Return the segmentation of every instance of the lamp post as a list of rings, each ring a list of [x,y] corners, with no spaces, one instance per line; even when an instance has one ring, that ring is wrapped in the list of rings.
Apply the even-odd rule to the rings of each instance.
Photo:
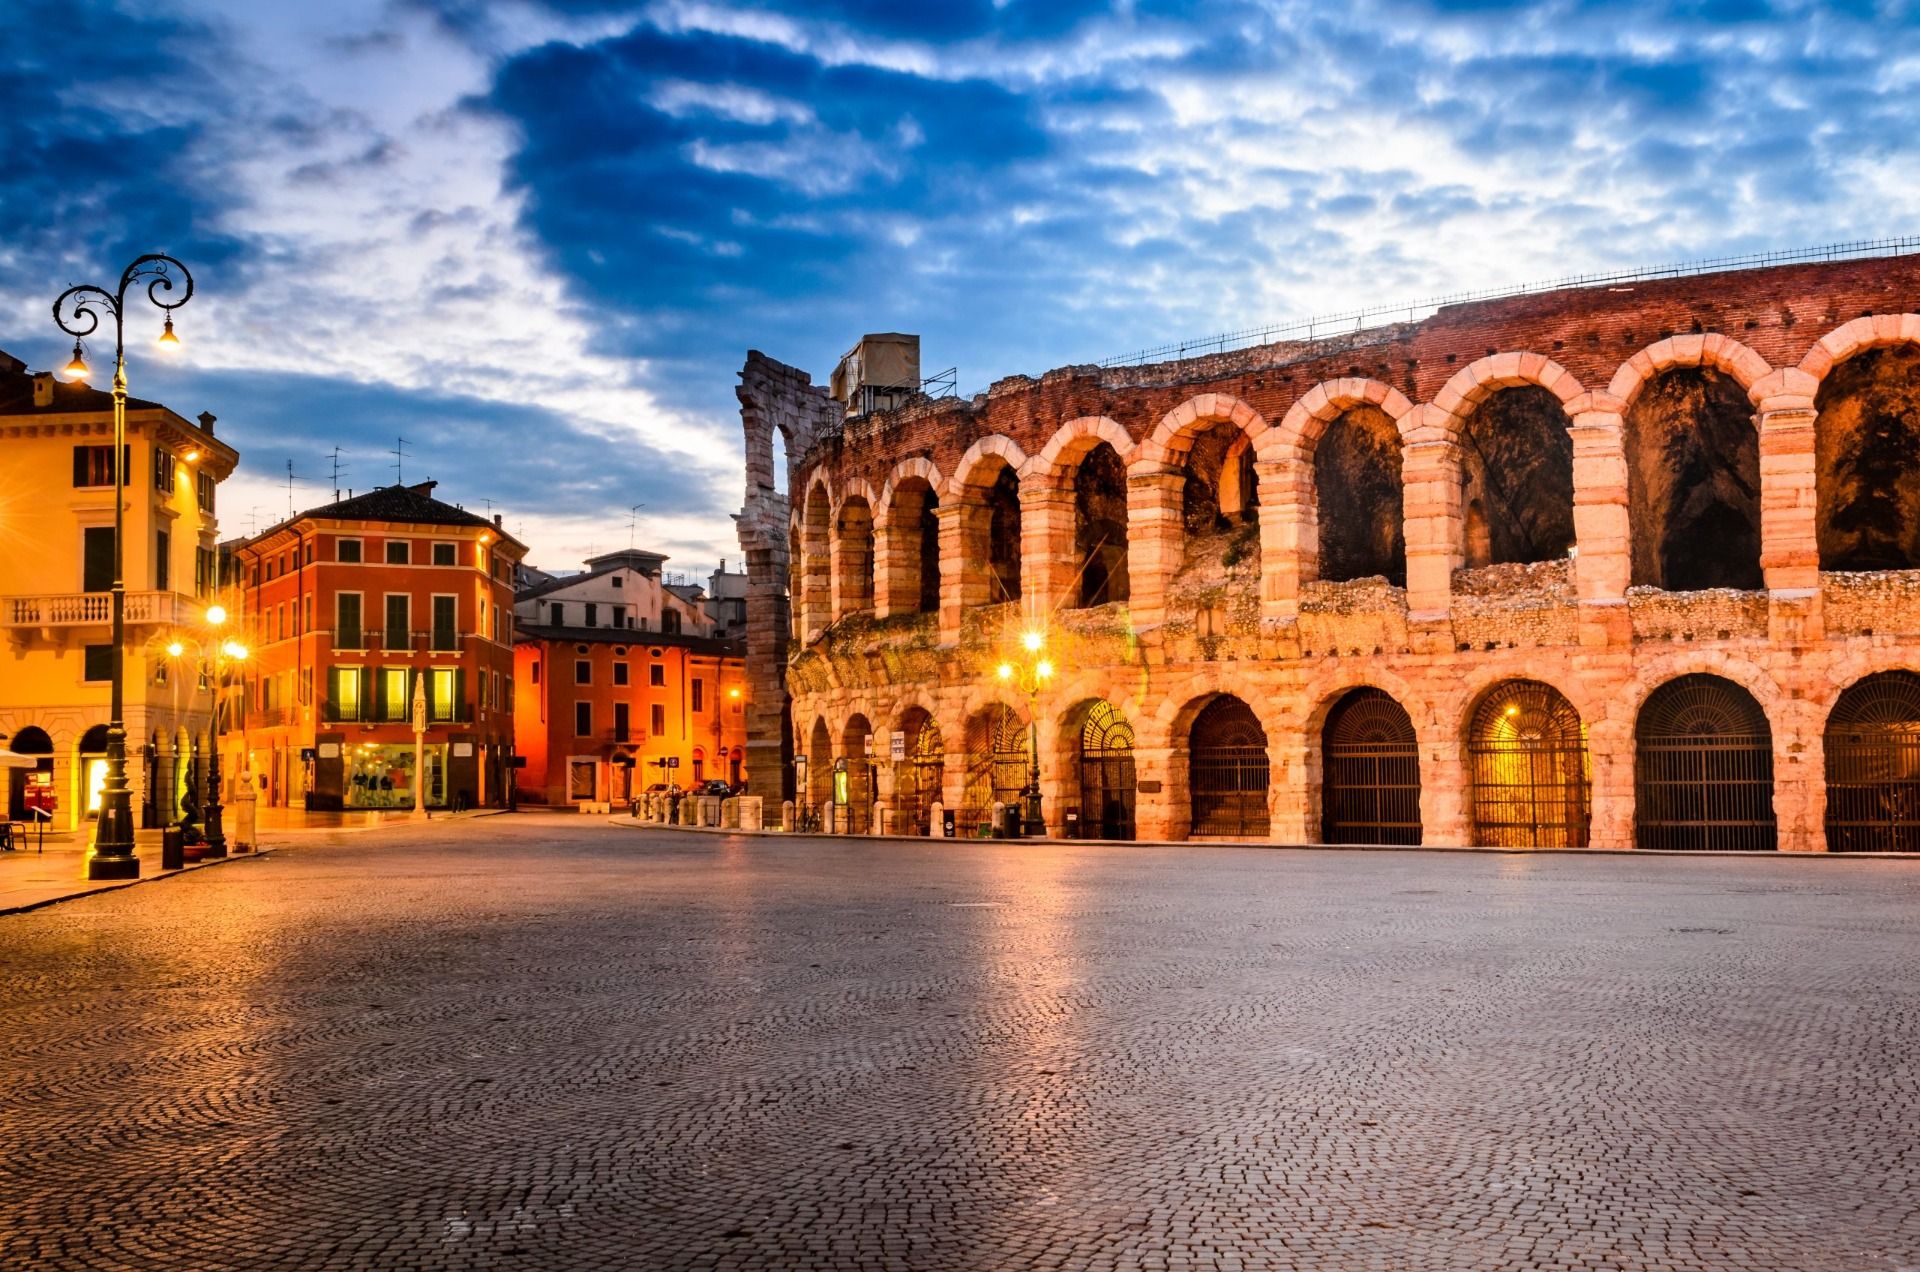
[[[211,703],[210,746],[207,801],[204,822],[209,858],[221,858],[228,854],[223,822],[221,759],[221,716],[228,663],[244,662],[249,655],[248,647],[236,641],[221,639],[221,631],[228,616],[222,605],[209,606],[205,614],[205,623],[211,635],[197,644],[197,669],[210,669],[212,674],[210,689]],[[177,659],[184,655],[187,648],[184,642],[176,640],[168,646],[168,654]]]
[[[64,371],[75,380],[90,374],[79,342],[99,328],[103,311],[113,324],[115,347],[113,410],[114,531],[111,595],[112,635],[110,713],[107,735],[107,767],[93,853],[86,866],[89,879],[126,879],[139,877],[126,768],[126,732],[124,716],[125,647],[124,492],[127,480],[125,415],[127,392],[124,358],[124,305],[129,287],[144,281],[149,301],[168,313],[160,340],[163,349],[178,346],[170,314],[192,297],[193,281],[184,264],[164,254],[141,255],[124,270],[114,293],[90,284],[69,288],[52,304],[56,325],[75,338],[74,357]]]
[[[1021,637],[1025,656],[1017,668],[1013,662],[1002,662],[997,669],[1002,682],[1013,683],[1016,679],[1029,701],[1029,758],[1028,781],[1022,792],[1025,807],[1022,829],[1023,836],[1036,837],[1044,836],[1038,745],[1037,695],[1043,685],[1052,677],[1053,665],[1044,655],[1044,633],[1030,629]]]

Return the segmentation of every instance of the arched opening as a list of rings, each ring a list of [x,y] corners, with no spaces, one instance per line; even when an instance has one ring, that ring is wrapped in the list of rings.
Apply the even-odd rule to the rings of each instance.
[[[1821,568],[1838,572],[1920,568],[1920,347],[1901,346],[1866,350],[1830,369],[1816,396],[1817,536]]]
[[[1028,760],[1026,729],[1011,707],[995,703],[976,713],[968,722],[966,730],[966,773],[960,817],[970,834],[990,827],[993,804],[1016,804],[1026,783]]]
[[[1362,687],[1347,692],[1330,710],[1322,731],[1322,843],[1416,845],[1422,842],[1419,754],[1415,730],[1408,712],[1392,697],[1378,688]]]
[[[836,617],[870,611],[873,607],[873,529],[872,514],[865,498],[857,495],[847,497],[842,504],[835,528],[833,575],[834,579],[834,605]]]
[[[1191,437],[1182,463],[1182,520],[1187,560],[1240,559],[1258,554],[1258,494],[1254,455],[1248,435],[1231,421],[1218,421],[1204,426]]]
[[[1624,442],[1628,465],[1629,518],[1632,529],[1632,583],[1678,591],[1718,588],[1758,589],[1764,586],[1760,563],[1758,436],[1748,395],[1732,377],[1707,366],[1668,370],[1645,383],[1624,416]]]
[[[1832,710],[1825,727],[1826,833],[1829,851],[1920,852],[1920,676],[1904,670],[1868,675],[1845,690]]]
[[[944,781],[945,750],[939,728],[927,711],[915,706],[903,714],[899,728],[904,737],[904,759],[895,764],[895,801],[912,834],[930,834],[931,805],[941,801]]]
[[[804,559],[798,526],[790,528],[787,576],[782,585],[783,590],[780,612],[784,615],[787,625],[785,636],[792,638],[802,635],[798,606],[799,599],[802,594],[802,574]]]
[[[997,604],[1019,599],[1021,592],[1021,525],[1020,480],[1014,468],[998,456],[989,455],[972,469],[958,498],[962,569],[960,603],[966,607]]]
[[[788,458],[787,438],[783,429],[777,427],[771,430],[771,466],[772,488],[776,494],[785,495],[789,492]]]
[[[1509,563],[1535,563],[1565,559],[1574,545],[1572,444],[1568,420],[1557,397],[1542,387],[1527,385],[1499,389],[1480,403],[1465,420],[1460,434],[1465,507],[1479,506],[1486,531],[1486,560],[1474,557],[1470,533],[1468,567]]]
[[[876,787],[874,768],[876,762],[870,753],[871,724],[863,714],[857,714],[849,718],[843,730],[842,753],[846,760],[847,786],[847,827],[853,834],[865,834],[871,829],[872,811]]]
[[[1079,835],[1084,838],[1131,841],[1135,835],[1136,769],[1134,755],[1134,735],[1131,725],[1107,701],[1097,700],[1086,709],[1078,733],[1076,755],[1079,784]]]
[[[1773,807],[1773,760],[1770,729],[1763,710],[1744,688],[1720,677],[1691,673],[1663,683],[1643,703],[1636,725],[1635,794],[1636,845],[1648,849],[1772,851],[1778,845]]]
[[[7,818],[13,821],[27,821],[36,809],[52,810],[54,749],[50,736],[41,727],[29,725],[18,730],[6,744],[7,748],[18,755],[34,757],[34,768],[10,768],[5,770],[7,782]]]
[[[800,639],[804,641],[826,626],[831,619],[831,511],[826,489],[816,482],[807,491],[803,511],[800,534],[801,553],[798,557],[798,584],[795,598],[802,625],[798,630]]]
[[[1345,581],[1377,576],[1404,587],[1406,574],[1401,450],[1398,425],[1377,406],[1361,406],[1350,409],[1331,422],[1314,447],[1313,468],[1319,543],[1319,578],[1329,581]]]
[[[830,731],[823,717],[815,719],[805,751],[806,763],[806,800],[815,812],[832,799],[833,760]]]
[[[1244,702],[1229,694],[1212,699],[1194,720],[1189,737],[1189,787],[1193,835],[1265,837],[1271,831],[1268,808],[1269,766],[1266,735],[1256,715]]]
[[[1509,680],[1486,692],[1470,720],[1468,748],[1471,772],[1475,844],[1493,847],[1585,847],[1588,842],[1590,823],[1588,763],[1584,727],[1576,710],[1559,691],[1533,680]]]
[[[1090,607],[1129,599],[1127,548],[1127,488],[1125,467],[1111,445],[1104,442],[1095,445],[1076,466],[1074,476],[1075,510],[1075,553],[1077,565],[1076,605]]]
[[[894,489],[886,515],[889,552],[887,587],[888,613],[937,613],[940,593],[940,557],[936,494],[925,478],[914,476],[902,479]]]
[[[728,755],[728,782],[738,790],[743,784],[743,767],[745,755],[743,747],[734,747]]]

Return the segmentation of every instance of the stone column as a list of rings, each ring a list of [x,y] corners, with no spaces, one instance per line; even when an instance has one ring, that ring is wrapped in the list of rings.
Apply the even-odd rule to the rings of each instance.
[[[1029,477],[1020,483],[1022,596],[1024,604],[1034,612],[1046,614],[1071,605],[1078,598],[1069,594],[1077,587],[1076,571],[1079,563],[1074,545],[1076,511],[1073,487],[1048,485],[1038,477]]]
[[[1472,845],[1473,839],[1471,815],[1471,774],[1464,757],[1461,742],[1452,732],[1458,722],[1423,725],[1420,731],[1420,756],[1422,843],[1431,846]]]
[[[939,641],[949,646],[959,641],[965,609],[961,599],[961,580],[970,575],[978,577],[983,587],[987,564],[984,558],[969,560],[966,554],[962,530],[964,505],[943,503],[933,510],[938,527],[940,579],[938,617]]]
[[[1410,442],[1403,447],[1403,488],[1408,584],[1407,595],[1410,621],[1446,621],[1451,611],[1451,573],[1461,565],[1461,521],[1460,450],[1451,437]],[[1430,405],[1415,411],[1433,412]]]
[[[1158,627],[1166,619],[1168,590],[1173,576],[1184,561],[1185,543],[1182,508],[1185,475],[1182,469],[1151,465],[1128,474],[1128,543],[1129,609],[1136,632]]]
[[[1607,720],[1591,722],[1588,732],[1588,746],[1591,774],[1589,845],[1596,848],[1621,849],[1634,847],[1634,741],[1631,720]]]
[[[1625,593],[1631,577],[1631,537],[1627,489],[1628,477],[1621,416],[1615,411],[1599,409],[1578,413],[1569,432],[1573,441],[1574,516],[1577,554],[1573,570],[1579,609],[1579,634],[1582,645],[1630,644],[1632,638],[1631,623],[1626,610]]]
[[[1761,477],[1761,563],[1770,598],[1770,639],[1779,644],[1821,640],[1825,636],[1820,601],[1817,477],[1814,398],[1818,385],[1810,375],[1788,367],[1764,377],[1751,391],[1757,404]]]
[[[1255,465],[1260,501],[1258,510],[1261,548],[1261,609],[1264,620],[1284,620],[1297,615],[1301,583],[1317,576],[1318,537],[1312,466],[1306,457],[1302,455],[1279,461],[1257,461]]]
[[[1270,771],[1269,805],[1270,823],[1269,839],[1282,843],[1314,843],[1320,840],[1320,829],[1308,778],[1308,739],[1300,721],[1290,716],[1284,725],[1267,727]]]
[[[1172,755],[1170,747],[1140,747],[1134,750],[1136,784],[1135,817],[1137,838],[1143,840],[1185,839],[1184,827],[1175,828],[1173,811],[1177,794],[1180,807],[1184,807],[1184,778],[1177,793],[1171,771]],[[1158,791],[1151,789],[1157,783]]]

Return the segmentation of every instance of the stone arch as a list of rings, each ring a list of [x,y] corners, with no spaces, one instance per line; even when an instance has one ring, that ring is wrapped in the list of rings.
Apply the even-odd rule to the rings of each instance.
[[[1296,458],[1310,459],[1320,438],[1332,422],[1356,406],[1376,406],[1399,426],[1408,416],[1414,405],[1401,392],[1377,380],[1359,377],[1344,377],[1315,384],[1288,409],[1277,428],[1268,431],[1256,447],[1260,459],[1277,463]]]
[[[1131,458],[1135,449],[1133,440],[1124,427],[1109,417],[1080,417],[1063,423],[1050,437],[1039,453],[1031,458],[1021,476],[1035,475],[1043,484],[1057,486],[1070,485],[1072,471],[1086,453],[1102,442],[1112,447],[1124,466]]]
[[[1416,721],[1402,696],[1370,683],[1350,684],[1316,704],[1305,743],[1312,773],[1309,783],[1309,829],[1317,832],[1318,842],[1387,845],[1419,845],[1423,837],[1421,749]]]
[[[1821,357],[1832,357],[1814,382],[1812,395],[1816,541],[1818,568],[1835,572],[1920,568],[1920,340],[1904,339],[1901,315],[1850,322],[1823,340]],[[1820,364],[1812,352],[1801,367]],[[1776,397],[1767,403],[1778,411],[1781,402]]]
[[[793,602],[800,619],[799,640],[810,641],[831,622],[832,613],[831,564],[832,525],[834,502],[832,489],[824,474],[817,470],[808,481],[798,514],[800,558],[793,574],[799,579]]]
[[[1469,567],[1506,563],[1539,563],[1566,559],[1575,542],[1572,420],[1597,405],[1571,373],[1542,354],[1506,353],[1484,357],[1455,374],[1433,400],[1460,451],[1460,555]]]
[[[909,834],[930,834],[932,806],[944,800],[947,738],[942,733],[938,715],[930,701],[922,695],[911,695],[895,705],[892,732],[903,735],[904,758],[893,762],[893,805]]]
[[[1844,683],[1828,708],[1820,732],[1824,798],[1821,820],[1828,852],[1920,851],[1920,748],[1913,743],[1920,732],[1920,676],[1905,666],[1878,670]]]
[[[795,753],[805,755],[807,762],[807,784],[805,798],[815,809],[832,798],[832,765],[834,754],[831,732],[824,715],[817,715],[806,737],[797,741]]]
[[[1021,472],[1029,461],[1014,441],[999,434],[977,440],[957,464],[947,489],[947,503],[957,508],[960,568],[957,583],[959,605],[966,609],[1018,599],[1022,596],[1022,557]]]
[[[1654,359],[1655,367],[1633,384],[1620,420],[1620,442],[1626,468],[1630,583],[1681,592],[1723,587],[1751,590],[1765,586],[1761,566],[1761,481],[1760,442],[1749,395],[1756,368],[1736,365],[1738,376],[1698,354],[1684,358],[1669,351]],[[1702,338],[1693,336],[1690,351],[1700,349]]]
[[[1630,407],[1644,386],[1665,371],[1680,368],[1710,367],[1730,377],[1749,394],[1773,369],[1763,356],[1733,337],[1715,333],[1677,335],[1660,340],[1638,351],[1617,369],[1605,393],[1618,402],[1622,410]]]
[[[1238,428],[1257,449],[1270,427],[1262,415],[1246,403],[1228,394],[1208,393],[1193,397],[1167,413],[1129,461],[1129,468],[1139,465],[1155,467],[1177,465],[1183,462],[1197,436],[1213,425],[1228,424]]]
[[[872,807],[876,797],[874,770],[879,758],[871,754],[872,727],[868,716],[856,710],[849,715],[841,730],[838,758],[845,759],[847,776],[847,829],[856,834],[866,834],[871,828]]]
[[[1245,700],[1231,693],[1214,692],[1189,701],[1175,717],[1186,721],[1186,727],[1176,732],[1176,755],[1169,771],[1180,773],[1190,835],[1266,838],[1271,831],[1272,763],[1273,736],[1270,727]]]
[[[963,726],[964,780],[960,809],[969,834],[979,825],[989,823],[993,804],[1016,803],[1028,777],[1028,724],[1024,712],[997,698],[967,712]]]
[[[1590,721],[1558,687],[1524,675],[1499,678],[1471,701],[1462,728],[1469,784],[1468,803],[1474,844],[1493,847],[1585,847],[1589,842],[1592,824]]]
[[[898,463],[885,483],[878,506],[880,567],[877,571],[878,608],[883,616],[916,613],[935,613],[939,608],[941,551],[938,516],[939,492],[945,487],[937,466],[922,456]]]
[[[1850,321],[1823,336],[1802,358],[1797,368],[1813,385],[1822,381],[1833,366],[1863,351],[1903,344],[1920,344],[1920,314],[1905,313],[1864,316]],[[1756,403],[1760,400],[1762,385],[1755,385]]]
[[[833,613],[836,620],[847,615],[872,611],[875,599],[874,552],[874,517],[864,483],[859,483],[859,489],[845,493],[834,513],[832,524],[832,595]]]
[[[1077,809],[1076,837],[1115,840],[1134,839],[1137,769],[1135,733],[1123,707],[1103,695],[1075,695],[1053,720],[1054,745],[1050,755],[1062,804]]]
[[[1294,568],[1300,581],[1326,578],[1335,582],[1378,574],[1404,585],[1406,569],[1402,451],[1414,407],[1403,394],[1376,380],[1348,376],[1316,385],[1291,406],[1280,425],[1266,436],[1262,460],[1277,466],[1269,502],[1278,509],[1267,569],[1284,577],[1287,543],[1297,544]]]
[[[1765,708],[1753,693],[1729,677],[1705,671],[1669,677],[1651,688],[1635,712],[1633,726],[1635,847],[1648,849],[1774,850],[1778,844],[1774,778],[1774,731]]]

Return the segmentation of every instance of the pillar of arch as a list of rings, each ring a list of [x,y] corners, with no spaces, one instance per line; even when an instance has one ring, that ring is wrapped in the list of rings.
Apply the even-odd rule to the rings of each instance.
[[[851,483],[833,518],[833,538],[831,550],[831,601],[834,620],[856,613],[871,613],[874,607],[874,524],[871,501],[864,483]]]
[[[942,479],[935,465],[922,457],[898,464],[885,484],[876,509],[879,528],[876,538],[876,616],[883,618],[939,610],[938,598],[932,606],[923,606],[923,574],[930,565],[937,569],[944,550],[939,543],[937,524],[930,528],[924,523],[937,517]],[[929,529],[934,536],[932,548],[924,542]]]
[[[1403,453],[1402,477],[1407,565],[1407,600],[1410,619],[1415,621],[1445,619],[1451,610],[1451,574],[1464,562],[1460,448],[1456,438],[1454,417],[1432,403],[1413,407],[1402,419]]]
[[[947,589],[960,611],[1019,599],[1023,591],[1024,547],[1020,523],[1021,489],[1019,475],[1028,458],[1011,439],[998,435],[977,440],[956,466],[943,505],[955,508],[960,559],[949,577]],[[995,524],[1007,518],[999,500],[1010,483],[1013,487],[1012,526]],[[1000,578],[1001,566],[1012,565],[1011,579]],[[1010,529],[1011,542],[1004,541]]]

